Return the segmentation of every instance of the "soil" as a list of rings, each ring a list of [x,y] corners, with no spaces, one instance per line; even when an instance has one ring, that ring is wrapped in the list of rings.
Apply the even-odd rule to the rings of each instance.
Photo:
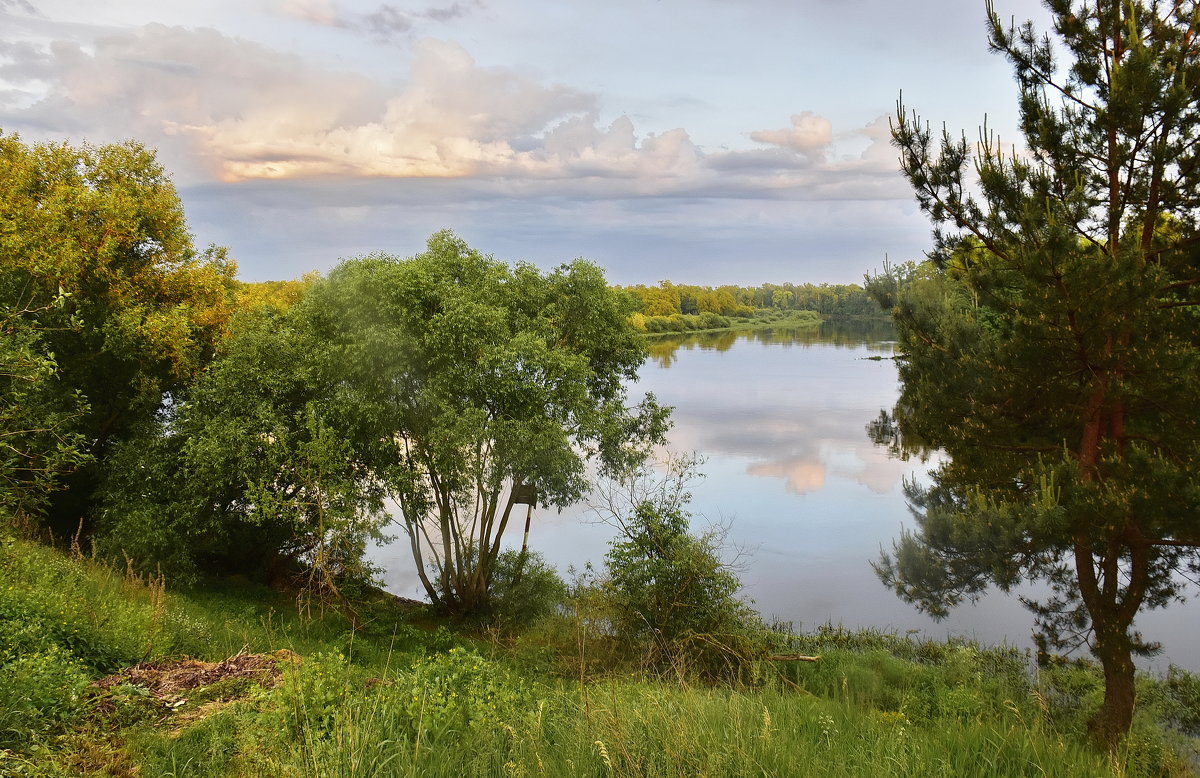
[[[282,678],[282,665],[286,663],[298,663],[303,660],[293,652],[285,649],[268,654],[239,654],[216,663],[187,658],[138,664],[96,681],[94,686],[107,691],[120,684],[136,686],[147,690],[151,696],[163,701],[172,701],[180,697],[182,693],[232,678],[245,678],[262,687],[272,687]]]

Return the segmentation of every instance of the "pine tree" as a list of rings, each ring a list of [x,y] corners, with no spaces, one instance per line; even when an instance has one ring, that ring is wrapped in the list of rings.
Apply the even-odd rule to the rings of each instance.
[[[1134,629],[1138,613],[1170,604],[1200,569],[1200,485],[1194,472],[1200,453],[1200,239],[1198,235],[1200,112],[1200,4],[1193,2],[1047,1],[1055,36],[1039,36],[1031,23],[1005,26],[989,2],[989,44],[1015,68],[1024,149],[1010,151],[984,128],[977,145],[931,129],[901,105],[892,129],[904,172],[935,229],[929,264],[889,269],[869,282],[873,296],[892,311],[900,333],[902,395],[893,413],[872,426],[873,433],[908,451],[942,449],[948,456],[927,488],[909,490],[919,529],[902,536],[876,569],[901,597],[936,615],[994,585],[1007,591],[1025,580],[1048,581],[1048,596],[1030,601],[1046,651],[1087,645],[1103,667],[1106,697],[1089,724],[1095,740],[1109,746],[1130,728],[1135,705],[1134,657],[1158,650]]]

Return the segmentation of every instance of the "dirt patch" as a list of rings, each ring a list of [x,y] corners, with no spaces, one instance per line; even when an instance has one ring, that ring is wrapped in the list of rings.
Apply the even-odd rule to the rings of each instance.
[[[245,679],[263,687],[272,687],[282,678],[282,666],[290,663],[297,664],[303,660],[294,653],[285,649],[268,654],[240,654],[215,663],[201,661],[188,658],[138,664],[96,681],[93,685],[106,691],[124,683],[144,689],[153,697],[164,701],[172,701],[181,697],[182,693],[208,686],[227,679]]]

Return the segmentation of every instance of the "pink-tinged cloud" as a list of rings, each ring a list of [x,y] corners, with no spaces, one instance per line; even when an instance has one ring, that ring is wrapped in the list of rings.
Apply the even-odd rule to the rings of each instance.
[[[324,26],[341,26],[339,16],[330,0],[276,0],[273,7],[277,13],[304,21]]]
[[[153,25],[97,39],[91,50],[62,41],[26,60],[49,86],[47,96],[30,107],[8,112],[35,125],[59,127],[100,142],[133,136],[159,148],[165,162],[182,181],[320,178],[460,178],[494,186],[511,195],[573,194],[595,198],[673,195],[823,199],[888,199],[909,197],[891,163],[881,165],[872,145],[860,159],[833,159],[830,122],[811,113],[798,114],[772,149],[705,153],[682,128],[640,135],[629,117],[603,121],[599,96],[513,68],[480,66],[459,43],[426,38],[414,42],[408,78],[395,88],[361,75],[322,68],[296,56],[210,30]],[[280,0],[289,13],[313,20],[336,19],[337,8],[324,0]],[[875,140],[877,126],[859,132]],[[776,137],[764,130],[756,138]]]
[[[833,129],[830,120],[807,111],[791,116],[791,127],[775,130],[759,130],[751,133],[751,139],[758,142],[785,148],[810,159],[819,160],[825,157],[833,142]]]
[[[782,461],[755,464],[747,467],[747,473],[752,476],[784,479],[787,491],[796,494],[804,494],[819,490],[824,487],[826,479],[826,467],[821,461],[803,458],[790,458]]]

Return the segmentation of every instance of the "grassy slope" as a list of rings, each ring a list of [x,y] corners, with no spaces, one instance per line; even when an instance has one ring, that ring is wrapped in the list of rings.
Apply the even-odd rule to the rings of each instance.
[[[287,776],[436,776],[530,775],[1095,776],[1187,775],[1156,717],[1195,731],[1200,687],[1191,676],[1177,676],[1174,683],[1145,679],[1138,730],[1114,758],[1089,750],[1078,733],[1100,687],[1094,671],[1068,667],[1029,682],[1022,656],[1007,650],[983,650],[969,644],[915,643],[894,636],[828,630],[793,641],[789,648],[824,655],[816,663],[763,663],[760,683],[742,690],[643,680],[611,668],[579,683],[578,645],[569,618],[532,630],[515,640],[477,640],[432,623],[422,612],[379,597],[361,609],[367,629],[354,635],[343,618],[314,606],[301,619],[294,600],[249,584],[229,582],[181,595],[96,563],[9,538],[0,541],[0,743],[0,775]],[[159,700],[128,684],[103,693],[87,683],[126,665],[187,655],[215,661],[240,652],[269,652],[285,647],[304,657],[274,688],[233,681]]]

